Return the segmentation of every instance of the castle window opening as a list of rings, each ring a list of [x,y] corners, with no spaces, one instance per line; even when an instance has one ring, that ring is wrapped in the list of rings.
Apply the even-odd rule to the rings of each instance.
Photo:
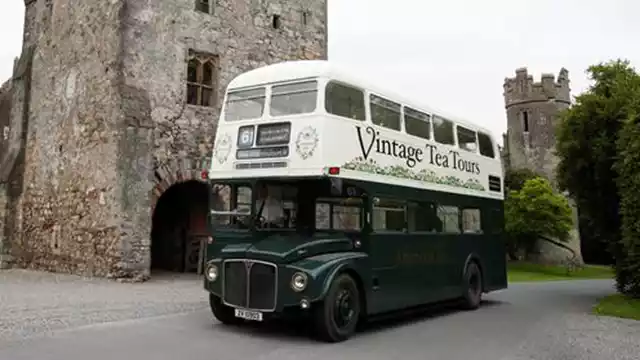
[[[524,111],[523,113],[522,111],[523,126],[524,132],[529,132],[529,120],[528,111]]]
[[[210,0],[196,0],[196,5],[195,3],[196,11],[197,11],[210,14],[211,8]]]
[[[303,11],[302,14],[302,24],[304,25],[308,25],[309,19],[311,15],[309,11]]]
[[[275,14],[272,18],[272,27],[275,29],[280,29],[281,25],[281,19],[280,15]]]
[[[218,68],[218,57],[213,55],[191,52],[188,62],[187,77],[187,104],[192,105],[211,107],[215,106],[215,87],[217,82]]]

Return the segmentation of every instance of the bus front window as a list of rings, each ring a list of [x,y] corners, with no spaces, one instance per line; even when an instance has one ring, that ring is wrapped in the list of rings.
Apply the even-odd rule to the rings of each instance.
[[[257,195],[257,200],[255,204],[256,223],[259,228],[266,229],[291,229],[295,228],[295,221],[297,206],[297,188],[293,186],[282,184],[269,184],[261,183],[256,187]]]
[[[264,87],[245,90],[231,90],[227,93],[226,100],[224,107],[224,116],[226,121],[232,121],[252,119],[258,119],[262,117],[265,105],[266,91]]]
[[[213,190],[211,205],[212,225],[218,229],[248,229],[250,221],[252,196],[251,187],[246,185],[212,184],[212,192]]]
[[[311,113],[315,111],[317,106],[318,82],[315,80],[309,81],[273,86],[271,90],[270,111],[270,116],[280,116]]]

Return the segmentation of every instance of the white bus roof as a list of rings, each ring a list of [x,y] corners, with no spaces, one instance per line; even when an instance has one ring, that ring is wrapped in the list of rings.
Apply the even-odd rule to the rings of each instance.
[[[496,141],[495,137],[490,130],[475,123],[470,122],[448,113],[425,105],[406,96],[400,95],[387,89],[373,81],[364,80],[362,76],[353,76],[354,69],[325,60],[297,60],[277,63],[254,69],[237,76],[228,85],[229,90],[238,89],[297,79],[323,77],[340,81],[372,92],[394,101],[421,111],[437,115],[468,128],[489,134]]]

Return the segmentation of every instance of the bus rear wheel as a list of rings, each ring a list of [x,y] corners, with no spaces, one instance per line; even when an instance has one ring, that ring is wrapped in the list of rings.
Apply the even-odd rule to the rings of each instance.
[[[234,309],[228,306],[224,305],[219,297],[213,294],[209,294],[209,299],[210,307],[215,318],[225,325],[237,325],[243,323],[242,319],[235,317]]]
[[[464,291],[463,296],[463,308],[469,310],[474,310],[478,308],[481,302],[483,290],[483,283],[482,274],[479,267],[476,262],[470,262],[467,266],[464,276],[463,287]]]
[[[344,341],[351,337],[355,331],[360,317],[361,309],[360,295],[355,280],[347,274],[342,274],[334,279],[324,301],[315,308],[314,317],[314,321],[317,335],[321,340],[332,343]]]

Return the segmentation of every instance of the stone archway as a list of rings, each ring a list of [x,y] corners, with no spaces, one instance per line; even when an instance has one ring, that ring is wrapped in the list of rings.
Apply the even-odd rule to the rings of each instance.
[[[202,178],[202,170],[192,169],[188,170],[168,171],[168,167],[157,168],[155,173],[157,182],[152,197],[151,218],[151,272],[197,272],[199,263],[202,239],[208,237],[206,222],[209,197],[209,185]],[[177,169],[186,169],[182,165]]]

